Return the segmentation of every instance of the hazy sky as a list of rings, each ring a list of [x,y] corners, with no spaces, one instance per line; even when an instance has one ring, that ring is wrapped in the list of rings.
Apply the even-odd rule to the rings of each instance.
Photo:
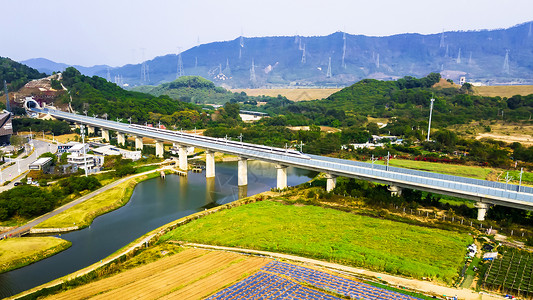
[[[6,56],[16,60],[43,57],[59,62],[83,65],[108,64],[114,66],[141,62],[144,53],[145,59],[176,52],[179,46],[184,50],[201,43],[234,39],[242,34],[247,37],[282,35],[326,35],[340,30],[349,33],[381,36],[409,32],[428,34],[451,30],[466,30],[504,28],[533,20],[533,0],[446,0],[442,1],[426,0],[365,0],[330,0],[326,1],[310,0],[192,0],[188,1],[148,0],[0,0],[2,11],[0,18],[1,31],[0,56]]]

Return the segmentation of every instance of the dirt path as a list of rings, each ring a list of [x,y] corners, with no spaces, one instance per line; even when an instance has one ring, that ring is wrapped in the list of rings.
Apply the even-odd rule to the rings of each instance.
[[[392,286],[401,286],[420,291],[427,294],[432,294],[452,296],[457,295],[461,299],[501,300],[502,296],[478,293],[474,291],[466,289],[460,289],[443,286],[435,283],[385,274],[357,268],[345,266],[297,256],[270,252],[238,248],[227,247],[188,243],[187,246],[209,249],[213,249],[260,255],[276,258],[280,258],[292,261],[310,264],[330,269],[379,278],[387,282]]]

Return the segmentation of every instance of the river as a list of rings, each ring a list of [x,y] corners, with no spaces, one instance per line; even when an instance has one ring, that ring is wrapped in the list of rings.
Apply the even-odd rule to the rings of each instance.
[[[61,238],[71,241],[73,245],[68,249],[53,256],[22,268],[5,273],[0,275],[0,294],[1,298],[13,295],[63,276],[90,265],[104,258],[144,234],[162,225],[212,206],[228,203],[238,199],[239,191],[237,184],[237,162],[216,164],[216,178],[206,181],[205,173],[189,173],[187,177],[182,177],[175,175],[167,175],[165,179],[157,178],[144,181],[137,185],[130,200],[124,207],[96,218],[90,227],[61,235]],[[252,195],[266,191],[276,186],[276,170],[273,164],[256,161],[248,161],[248,181],[247,194]],[[287,171],[288,186],[297,185],[307,181],[317,173],[289,167]]]

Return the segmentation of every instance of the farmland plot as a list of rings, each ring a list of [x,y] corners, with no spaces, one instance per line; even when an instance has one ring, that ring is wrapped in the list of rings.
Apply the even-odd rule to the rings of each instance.
[[[485,274],[483,283],[484,287],[493,290],[499,291],[503,293],[509,293],[526,297],[533,297],[533,254],[527,252],[516,250],[509,250],[503,253],[503,257],[493,260],[490,264]]]

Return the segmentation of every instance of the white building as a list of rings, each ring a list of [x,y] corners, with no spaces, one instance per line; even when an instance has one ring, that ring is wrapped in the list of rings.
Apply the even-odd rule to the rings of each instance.
[[[92,150],[95,155],[105,156],[116,155],[120,155],[125,159],[131,159],[134,161],[139,160],[142,156],[141,151],[131,151],[123,149],[110,145],[105,145],[107,146],[102,146],[94,149]]]
[[[86,152],[89,151],[89,145],[87,144],[86,144],[79,143],[75,144],[69,149],[66,151],[74,155],[81,155],[84,153],[88,153]],[[85,152],[84,151],[85,148]]]
[[[49,168],[52,163],[53,162],[51,157],[41,157],[29,165],[29,169],[32,170],[37,170],[48,171]]]
[[[92,170],[101,166],[102,160],[97,156],[88,154],[84,156],[83,154],[71,154],[73,155],[69,155],[67,160],[69,164],[70,164],[77,167],[78,168],[85,169],[86,166],[88,170]]]

